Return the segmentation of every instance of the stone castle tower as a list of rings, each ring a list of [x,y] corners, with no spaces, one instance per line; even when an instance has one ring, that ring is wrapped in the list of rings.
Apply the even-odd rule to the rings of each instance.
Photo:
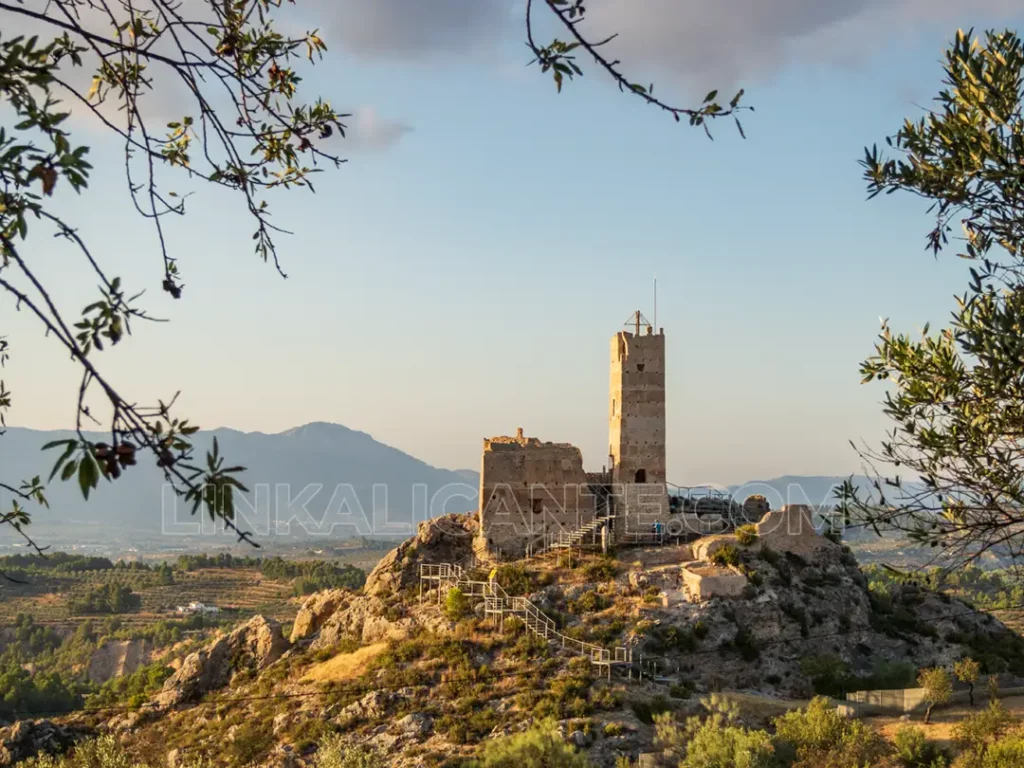
[[[667,512],[666,461],[665,338],[662,329],[656,333],[640,312],[635,312],[633,331],[619,331],[611,340],[610,372],[609,457],[613,485],[623,488],[624,496],[618,512],[628,512],[631,519],[642,509],[645,518],[658,519]]]

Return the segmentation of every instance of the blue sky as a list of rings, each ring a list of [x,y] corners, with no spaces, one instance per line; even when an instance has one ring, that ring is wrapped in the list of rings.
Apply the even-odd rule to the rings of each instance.
[[[163,298],[152,232],[130,209],[117,167],[98,175],[87,196],[59,202],[130,286],[150,287],[146,305],[173,322],[139,327],[130,342],[103,355],[121,390],[145,403],[181,390],[180,411],[202,425],[272,432],[315,420],[341,422],[442,467],[478,467],[481,438],[525,428],[528,434],[581,446],[589,468],[599,468],[607,451],[608,339],[637,307],[652,315],[652,278],[659,278],[658,320],[668,339],[669,479],[679,484],[732,483],[784,474],[842,474],[860,467],[848,440],[877,441],[885,429],[879,385],[860,386],[857,365],[870,352],[882,315],[905,331],[945,320],[966,269],[952,257],[936,260],[922,250],[929,221],[922,202],[901,195],[867,202],[857,162],[865,144],[881,141],[939,90],[941,50],[959,25],[1020,25],[1005,2],[982,3],[984,16],[950,0],[931,6],[909,0],[828,16],[801,0],[780,0],[771,24],[718,19],[693,3],[632,5],[637,16],[617,16],[613,0],[598,3],[599,23],[624,25],[623,65],[654,81],[663,96],[687,103],[711,88],[743,85],[757,112],[745,115],[746,141],[726,124],[716,126],[714,142],[618,92],[593,69],[558,95],[547,77],[530,68],[517,26],[493,31],[483,17],[461,37],[454,26],[391,40],[365,16],[409,0],[348,1],[323,33],[332,51],[304,85],[359,114],[355,139],[336,147],[350,162],[319,178],[315,196],[297,192],[275,202],[277,220],[296,234],[281,241],[286,281],[255,259],[237,200],[197,188],[186,218],[171,227],[187,288],[179,303]],[[16,395],[11,424],[60,429],[74,423],[75,370],[4,297],[0,302],[0,328],[11,334],[12,358],[3,376]],[[92,282],[57,245],[38,239],[39,258],[67,301],[88,304]],[[94,134],[95,161],[117,163],[117,147]],[[696,65],[678,46],[693,45],[697,33],[708,49]],[[666,33],[646,45],[644,35],[676,24],[680,41]],[[460,0],[438,0],[438,12],[462,9]],[[722,3],[738,14],[748,2]]]

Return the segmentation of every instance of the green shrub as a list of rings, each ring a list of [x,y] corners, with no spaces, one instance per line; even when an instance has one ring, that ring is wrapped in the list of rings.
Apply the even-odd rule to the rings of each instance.
[[[739,551],[733,546],[727,544],[716,550],[710,557],[711,562],[723,567],[730,566],[737,567],[741,561]]]
[[[961,751],[979,754],[983,752],[987,744],[1005,734],[1013,723],[1014,719],[999,699],[993,699],[984,711],[966,717],[952,728],[952,741]]]
[[[437,731],[441,732],[452,742],[458,744],[469,744],[478,742],[485,738],[498,723],[498,717],[492,708],[480,708],[479,702],[473,700],[473,706],[463,712],[445,715],[438,720],[436,726]]]
[[[480,752],[480,758],[472,763],[473,768],[591,768],[589,761],[557,735],[555,724],[547,720],[522,733],[496,739],[485,741]]]
[[[841,697],[852,687],[853,679],[849,665],[835,654],[823,654],[804,658],[801,662],[800,667],[801,673],[810,679],[815,693],[822,696]]]
[[[683,699],[688,699],[692,696],[693,690],[691,685],[686,681],[679,682],[681,683],[672,684],[669,689],[669,695],[674,698]]]
[[[60,757],[44,755],[19,764],[25,768],[145,768],[142,766],[136,766],[125,753],[123,748],[113,735],[105,735],[98,738],[82,742],[75,746],[67,755]]]
[[[539,635],[534,634],[533,632],[523,631],[517,638],[516,642],[508,649],[508,654],[513,658],[523,660],[549,655],[550,650],[550,645],[549,641]]]
[[[917,670],[912,663],[904,661],[893,661],[881,659],[875,663],[870,676],[861,680],[860,687],[866,689],[894,689],[915,687],[917,678]]]
[[[568,608],[571,613],[578,615],[597,612],[601,611],[609,607],[609,601],[601,595],[595,591],[587,591],[577,599],[569,603]]]
[[[691,653],[697,649],[698,641],[694,631],[685,627],[656,625],[649,634],[648,647],[652,653],[659,654],[672,651],[684,653]]]
[[[764,560],[774,567],[779,568],[783,566],[782,558],[777,552],[766,545],[763,544],[758,554],[760,558]]]
[[[936,743],[928,741],[923,730],[917,727],[909,726],[904,726],[897,731],[894,737],[895,757],[903,768],[944,768],[947,763],[946,755]]]
[[[613,737],[621,735],[625,732],[626,729],[622,723],[614,722],[609,722],[604,725],[603,731],[604,737]]]
[[[451,621],[458,621],[468,616],[471,612],[471,607],[469,599],[458,587],[453,587],[448,591],[445,602],[444,613]]]
[[[773,768],[776,764],[773,745],[770,737],[765,731],[751,730],[737,726],[723,725],[711,717],[695,730],[686,747],[685,758],[679,764],[680,768]]]
[[[615,560],[609,556],[605,556],[595,561],[587,563],[583,569],[583,573],[586,579],[593,582],[610,581],[614,580],[617,574],[618,570]]]
[[[613,696],[607,696],[607,688],[595,686],[589,670],[589,660],[579,659],[586,667],[585,672],[578,669],[568,675],[556,678],[549,683],[543,691],[537,692],[531,701],[525,700],[520,703],[522,709],[531,709],[534,716],[542,719],[546,718],[561,719],[590,716],[597,706],[606,707],[617,703]]]
[[[498,567],[494,580],[511,596],[519,596],[526,595],[534,591],[534,580],[522,564],[515,563],[503,564]]]
[[[807,708],[789,712],[775,720],[777,749],[783,760],[796,760],[800,766],[828,766],[832,768],[858,768],[875,765],[888,750],[882,738],[868,726],[859,720],[848,720],[841,716],[825,697],[815,697]]]
[[[732,641],[728,644],[728,648],[738,653],[744,661],[753,661],[760,657],[760,650],[752,633],[747,628],[740,626],[738,629]]]
[[[701,703],[706,711],[706,717],[691,717],[681,726],[670,713],[655,715],[655,743],[663,752],[665,765],[677,765],[681,768],[776,768],[775,749],[770,736],[764,731],[745,729],[738,724],[739,710],[734,702],[714,694],[710,698],[702,699]]]
[[[735,532],[737,540],[741,546],[749,546],[755,543],[758,538],[757,527],[753,524],[747,524],[737,528]]]
[[[649,725],[655,723],[655,716],[672,711],[672,706],[668,700],[663,696],[656,696],[647,700],[631,702],[631,707],[637,718],[642,722]]]
[[[333,734],[322,741],[312,762],[313,768],[383,768],[387,765],[384,756],[367,746],[347,744],[340,734]]]
[[[1020,768],[1024,763],[1024,730],[1019,729],[990,744],[980,759],[979,768]]]
[[[299,718],[287,732],[281,735],[281,740],[292,744],[298,753],[303,754],[310,752],[322,745],[335,734],[337,728],[328,721],[312,718]]]
[[[234,735],[227,744],[226,752],[236,765],[248,765],[262,760],[274,745],[275,741],[272,731],[268,723],[257,721],[246,721],[239,725]]]

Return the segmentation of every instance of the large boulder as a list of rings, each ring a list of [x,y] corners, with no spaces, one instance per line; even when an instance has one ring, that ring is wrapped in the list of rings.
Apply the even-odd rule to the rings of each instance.
[[[346,725],[357,719],[368,719],[372,720],[381,718],[389,712],[389,708],[396,700],[396,695],[388,691],[379,690],[368,693],[361,699],[342,709],[335,718],[338,723]]]
[[[416,712],[407,715],[396,722],[393,726],[402,734],[419,738],[425,738],[430,735],[433,728],[433,720],[429,715],[420,712]]]
[[[781,509],[769,511],[756,525],[759,544],[781,553],[789,552],[803,557],[818,555],[830,550],[837,554],[841,547],[818,533],[814,526],[811,508],[806,505],[784,505]]]
[[[0,732],[0,766],[10,766],[40,755],[58,755],[64,753],[79,740],[88,735],[86,731],[70,726],[59,725],[48,720],[23,720]]]
[[[189,701],[194,701],[210,691],[227,685],[234,673],[243,670],[261,671],[279,659],[289,647],[288,641],[283,637],[279,623],[262,616],[256,616],[226,636],[220,637],[204,648],[187,656],[176,673],[169,678],[153,701],[159,707],[171,707]]]
[[[726,547],[740,548],[736,535],[730,534],[719,534],[717,535],[705,536],[692,543],[691,548],[694,560],[701,561],[708,561],[718,551]]]
[[[342,589],[332,589],[313,594],[305,600],[299,610],[294,622],[289,642],[294,643],[312,636],[319,632],[325,623],[343,606],[352,598],[352,593]]]
[[[365,586],[365,595],[390,596],[416,585],[419,577],[419,567],[421,563],[460,563],[473,556],[472,543],[478,527],[475,517],[470,514],[449,514],[421,523],[418,528],[416,536],[407,540],[384,556],[368,576]]]
[[[388,605],[383,599],[373,596],[360,596],[343,608],[334,613],[326,619],[311,647],[318,650],[332,647],[344,639],[354,639],[364,645],[388,639],[398,639],[408,636],[416,624],[415,620],[408,616],[396,615],[394,607]]]

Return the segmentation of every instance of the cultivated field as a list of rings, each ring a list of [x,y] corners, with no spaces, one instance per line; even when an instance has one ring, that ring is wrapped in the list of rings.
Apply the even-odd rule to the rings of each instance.
[[[68,603],[100,585],[113,582],[127,585],[142,598],[140,611],[116,615],[121,621],[132,623],[142,623],[175,615],[176,606],[197,602],[218,607],[229,618],[241,618],[260,613],[285,622],[293,619],[300,601],[293,598],[291,581],[274,581],[264,578],[257,568],[234,568],[202,569],[190,572],[175,572],[173,585],[160,585],[155,573],[143,571],[110,570],[30,576],[28,584],[3,584],[0,588],[0,624],[10,623],[18,613],[31,614],[38,623],[74,626],[86,617],[71,616]]]

